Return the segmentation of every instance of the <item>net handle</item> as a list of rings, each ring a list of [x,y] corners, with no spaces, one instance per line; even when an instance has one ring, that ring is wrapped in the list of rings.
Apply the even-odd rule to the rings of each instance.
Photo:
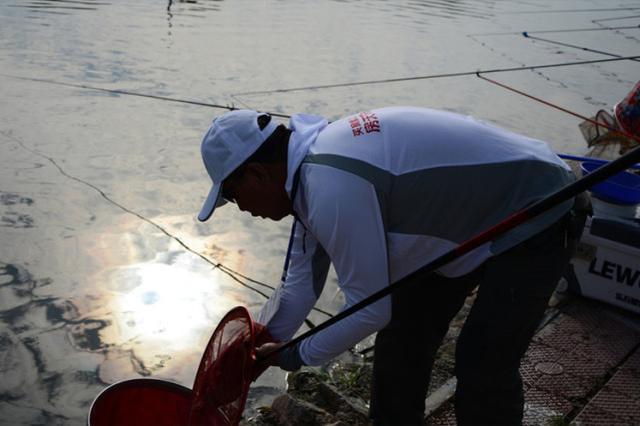
[[[303,340],[329,327],[408,284],[419,275],[432,272],[452,261],[455,260],[483,244],[492,240],[528,220],[587,190],[593,186],[626,169],[640,161],[640,145],[617,159],[606,164],[587,175],[562,188],[533,204],[513,214],[492,227],[480,233],[440,256],[402,279],[371,295],[310,330],[291,340],[258,361],[263,362],[296,345]]]

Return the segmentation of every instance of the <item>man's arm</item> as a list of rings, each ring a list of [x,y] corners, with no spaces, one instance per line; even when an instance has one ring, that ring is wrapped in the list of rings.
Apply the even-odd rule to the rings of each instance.
[[[304,214],[308,227],[328,254],[337,272],[341,287],[345,295],[347,308],[388,285],[389,281],[386,234],[379,203],[375,188],[367,181],[350,173],[322,165],[306,165],[304,171],[304,201],[306,208]],[[386,297],[301,342],[298,348],[300,357],[307,365],[320,365],[350,348],[364,338],[384,327],[391,319],[391,298]]]
[[[257,319],[259,323],[266,325],[272,337],[277,341],[289,341],[300,327],[319,297],[324,287],[330,263],[329,258],[324,250],[314,237],[299,221],[295,221],[292,229],[290,242],[281,283],[274,293],[263,307]]]

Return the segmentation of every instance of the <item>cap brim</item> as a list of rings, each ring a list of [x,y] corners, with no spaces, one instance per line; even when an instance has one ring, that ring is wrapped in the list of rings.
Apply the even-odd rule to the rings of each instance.
[[[212,216],[214,209],[227,203],[221,196],[222,188],[222,183],[213,185],[198,216],[198,220],[203,222],[208,220]]]

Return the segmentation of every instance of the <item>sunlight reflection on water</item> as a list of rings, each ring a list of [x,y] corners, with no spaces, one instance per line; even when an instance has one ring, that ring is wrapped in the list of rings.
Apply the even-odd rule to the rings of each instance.
[[[210,329],[227,307],[242,303],[242,301],[221,293],[221,289],[214,280],[194,272],[192,265],[176,263],[172,265],[153,263],[129,265],[123,273],[127,278],[139,284],[128,292],[114,294],[113,299],[109,302],[117,319],[118,341],[124,341],[135,338],[140,338],[146,341],[152,339],[165,344],[172,350],[179,350],[198,345],[203,329]]]

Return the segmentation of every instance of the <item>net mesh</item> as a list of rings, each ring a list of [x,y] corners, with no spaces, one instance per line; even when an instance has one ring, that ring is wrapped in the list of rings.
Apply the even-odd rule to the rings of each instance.
[[[266,328],[258,324],[254,324],[248,311],[243,307],[235,307],[222,320],[213,334],[205,351],[197,374],[193,389],[193,400],[190,415],[190,424],[205,424],[214,426],[235,425],[239,422],[242,415],[251,381],[258,377],[265,367],[256,366],[255,347],[272,340]]]

